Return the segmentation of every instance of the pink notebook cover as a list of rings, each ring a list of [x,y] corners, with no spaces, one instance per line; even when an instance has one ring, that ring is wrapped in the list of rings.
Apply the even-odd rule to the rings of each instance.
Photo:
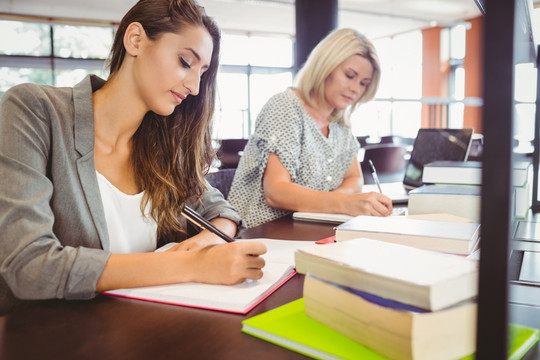
[[[295,275],[296,271],[293,270],[288,276],[281,281],[277,283],[260,297],[257,301],[244,310],[234,310],[223,308],[204,306],[194,304],[165,301],[134,296],[130,296],[121,294],[111,293],[106,291],[101,293],[103,294],[111,296],[133,299],[159,303],[172,305],[189,307],[210,310],[226,312],[240,314],[246,314],[267,298]]]

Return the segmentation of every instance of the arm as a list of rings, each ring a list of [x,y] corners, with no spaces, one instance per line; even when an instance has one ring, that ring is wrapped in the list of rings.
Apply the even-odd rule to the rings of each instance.
[[[195,251],[174,251],[132,254],[111,254],[97,285],[97,291],[102,291],[119,288],[123,288],[158,285],[182,282],[199,282],[221,284],[233,284],[242,282],[245,278],[254,279],[260,279],[263,274],[264,259],[259,256],[267,252],[264,244],[256,242],[236,242],[205,247]]]
[[[265,198],[270,206],[293,211],[339,213],[354,215],[367,215],[386,216],[392,213],[392,204],[390,199],[379,193],[353,193],[352,191],[358,185],[358,179],[351,175],[345,178],[341,186],[333,192],[317,191],[293,183],[289,174],[275,153],[270,153],[263,178],[263,183]],[[353,164],[347,173],[354,174],[354,166]]]
[[[200,201],[191,200],[187,203],[191,207],[198,213],[222,231],[232,238],[245,226],[244,222],[234,208],[224,199],[222,193],[208,184],[208,190],[201,196]],[[225,243],[225,241],[218,236],[207,230],[203,230],[194,234],[188,239],[183,241],[179,244],[170,250],[194,250],[209,245]]]

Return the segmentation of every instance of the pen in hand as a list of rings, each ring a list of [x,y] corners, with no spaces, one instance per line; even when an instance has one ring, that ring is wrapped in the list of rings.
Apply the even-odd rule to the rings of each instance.
[[[233,242],[234,240],[226,234],[221,231],[195,211],[186,205],[181,213],[184,217],[194,225],[198,227],[203,230],[207,230],[215,234],[227,242]]]
[[[370,160],[368,160],[370,165],[371,171],[372,176],[378,188],[380,193],[382,193],[382,191],[379,179],[378,178],[376,170],[372,161]]]

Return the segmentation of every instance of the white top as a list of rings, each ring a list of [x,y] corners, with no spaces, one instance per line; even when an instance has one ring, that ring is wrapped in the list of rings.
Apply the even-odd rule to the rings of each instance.
[[[134,253],[155,251],[157,244],[157,224],[149,215],[150,207],[148,203],[145,212],[146,216],[143,215],[140,209],[143,192],[133,195],[129,195],[122,192],[106,179],[103,175],[96,171],[102,201],[108,230],[110,249],[104,249],[114,253]]]

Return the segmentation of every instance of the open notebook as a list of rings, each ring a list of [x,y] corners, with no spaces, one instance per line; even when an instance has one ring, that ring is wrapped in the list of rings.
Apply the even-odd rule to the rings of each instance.
[[[394,204],[408,203],[408,191],[422,185],[422,178],[424,165],[437,160],[444,160],[463,161],[467,160],[470,147],[472,141],[473,129],[469,128],[458,129],[436,128],[420,128],[414,142],[412,151],[405,172],[403,182],[381,183],[382,192],[390,198],[391,198]],[[379,190],[375,184],[367,184],[363,186],[363,192],[378,192]]]
[[[294,263],[294,252],[299,248],[312,245],[313,241],[303,241],[264,239],[258,239],[243,239],[235,241],[259,241],[265,243],[268,251],[263,256],[266,262],[263,278],[259,280],[247,280],[240,284],[234,285],[220,285],[197,283],[183,283],[167,285],[114,290],[103,293],[109,295],[162,303],[236,313],[245,314],[266,298],[295,274]],[[164,251],[173,244],[167,245],[156,251]]]

